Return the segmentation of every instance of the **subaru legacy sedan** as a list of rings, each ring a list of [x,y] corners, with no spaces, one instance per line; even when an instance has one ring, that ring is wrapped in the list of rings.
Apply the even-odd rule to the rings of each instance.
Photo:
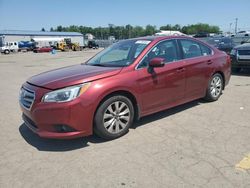
[[[21,86],[19,102],[23,113],[22,117],[27,127],[37,134],[41,137],[62,139],[80,137],[90,135],[94,133],[99,136],[106,139],[114,139],[126,134],[135,120],[139,120],[141,117],[167,109],[196,99],[203,98],[209,101],[216,101],[229,81],[231,72],[231,64],[230,57],[225,53],[207,44],[192,38],[186,37],[167,36],[163,37],[148,37],[125,40],[116,43],[102,51],[85,63],[49,71],[32,77]]]

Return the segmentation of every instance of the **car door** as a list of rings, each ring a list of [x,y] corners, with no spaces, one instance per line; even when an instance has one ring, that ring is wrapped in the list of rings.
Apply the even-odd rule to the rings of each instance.
[[[212,50],[207,46],[191,39],[178,39],[179,45],[181,49],[183,56],[184,61],[185,59],[186,81],[185,97],[188,101],[189,99],[191,100],[195,98],[199,98],[204,96],[207,87],[209,76],[212,71],[212,65],[213,61],[212,56]]]
[[[141,109],[144,113],[148,113],[159,110],[169,105],[176,103],[184,97],[185,79],[185,75],[184,62],[181,60],[176,40],[166,40],[159,43],[153,47],[151,49],[144,57],[137,67],[138,75],[138,84],[141,91],[142,109]],[[148,69],[148,65],[151,59],[156,57],[165,58],[165,67],[155,68],[153,73],[149,73]]]

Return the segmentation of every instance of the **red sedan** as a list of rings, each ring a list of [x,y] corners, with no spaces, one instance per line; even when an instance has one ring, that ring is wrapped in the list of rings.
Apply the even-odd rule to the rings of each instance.
[[[53,48],[49,46],[45,46],[43,47],[38,47],[33,50],[33,52],[38,53],[47,52],[51,52]]]
[[[94,132],[101,137],[108,139],[112,139],[117,138],[127,133],[134,120],[150,114],[170,108],[200,98],[204,98],[208,101],[216,101],[229,81],[231,63],[228,55],[207,44],[192,38],[171,36],[173,37],[148,37],[132,39],[119,42],[104,50],[83,64],[63,68],[43,73],[32,77],[25,82],[21,88],[19,100],[23,114],[23,119],[25,123],[30,129],[41,137],[54,138],[72,138],[90,135]]]

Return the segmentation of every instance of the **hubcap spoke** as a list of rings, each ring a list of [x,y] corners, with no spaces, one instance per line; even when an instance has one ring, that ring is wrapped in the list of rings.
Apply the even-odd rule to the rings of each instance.
[[[129,114],[129,109],[127,108],[118,114],[120,115],[118,116],[122,116],[127,114],[128,112]]]
[[[107,109],[111,114],[115,114],[114,109],[113,111],[111,104]]]
[[[119,123],[121,126],[123,130],[126,126],[126,124],[120,121],[119,122]]]
[[[129,116],[120,116],[119,118],[126,121],[129,121]]]
[[[104,119],[114,118],[113,117],[113,115],[111,114],[105,113],[104,115]]]
[[[111,124],[109,128],[108,129],[109,132],[113,133],[114,131],[113,126],[114,128],[115,121],[115,119]]]
[[[115,102],[115,112],[118,113],[119,113],[119,102],[117,102],[119,101]]]
[[[115,132],[118,133],[119,131],[119,121],[116,120],[115,125]]]
[[[104,123],[104,127],[106,128],[112,124],[115,120],[114,118],[113,118],[109,120]]]

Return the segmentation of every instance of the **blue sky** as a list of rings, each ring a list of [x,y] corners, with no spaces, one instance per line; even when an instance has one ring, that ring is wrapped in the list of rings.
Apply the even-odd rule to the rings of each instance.
[[[38,1],[34,0],[0,0],[0,30],[5,29],[30,30],[40,30],[43,26],[47,31],[51,27],[55,27],[59,25],[67,26],[72,25],[82,25],[95,27],[102,26],[107,26],[108,24],[123,25],[127,24],[144,26],[148,24],[156,25],[157,27],[168,24],[179,24],[183,25],[199,23],[206,23],[219,26],[222,30],[227,31],[231,22],[233,29],[236,16],[238,19],[238,27],[242,30],[250,30],[250,0],[165,0],[123,0],[66,0],[42,0]]]

